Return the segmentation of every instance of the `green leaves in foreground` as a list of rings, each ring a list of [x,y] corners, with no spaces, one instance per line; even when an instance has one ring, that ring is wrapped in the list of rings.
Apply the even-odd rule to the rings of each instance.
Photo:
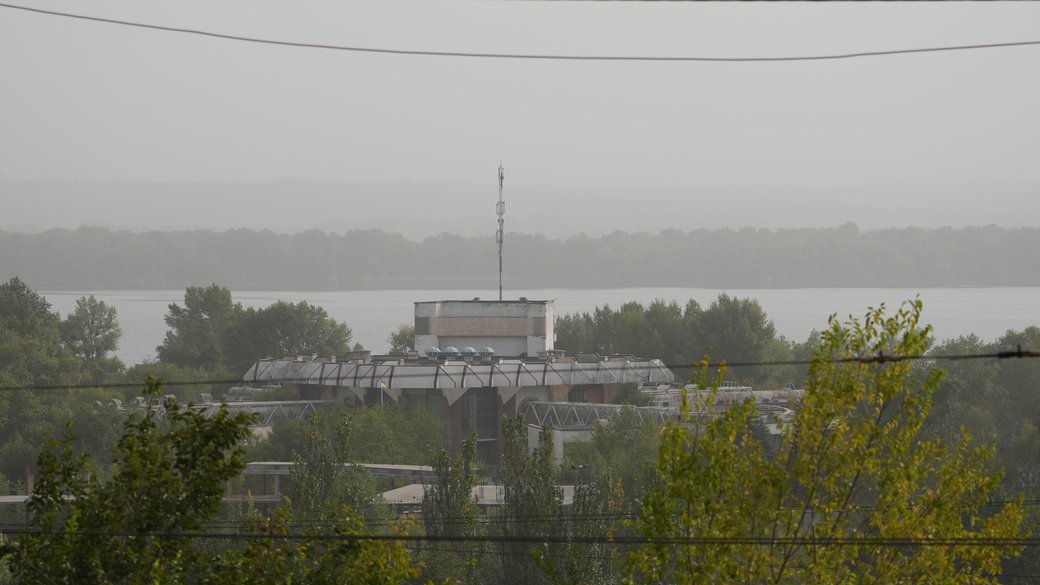
[[[153,406],[143,414],[130,417],[116,446],[112,477],[97,478],[92,460],[73,451],[71,434],[50,444],[39,459],[39,481],[28,505],[37,534],[21,535],[10,548],[9,568],[18,583],[46,585],[68,583],[141,584],[352,583],[397,583],[419,575],[403,542],[357,539],[367,534],[365,522],[347,506],[330,523],[302,529],[287,508],[277,509],[272,519],[253,513],[243,527],[218,522],[217,534],[205,532],[220,511],[226,483],[243,469],[242,444],[249,433],[253,415],[230,415],[224,408],[209,419],[171,399],[163,400],[159,380],[149,379],[148,396],[153,396]],[[400,522],[391,529],[399,533],[409,526]]]
[[[972,447],[966,430],[955,444],[921,438],[920,432],[942,373],[934,370],[918,377],[911,362],[839,363],[835,359],[869,355],[920,355],[926,350],[931,327],[919,327],[920,301],[908,303],[892,317],[873,309],[863,320],[840,324],[832,318],[810,369],[804,402],[783,429],[779,445],[766,450],[753,403],[739,405],[710,421],[692,422],[688,405],[683,408],[687,423],[671,423],[663,430],[658,465],[662,481],[652,489],[633,528],[646,537],[684,539],[745,538],[752,544],[649,544],[630,554],[631,582],[722,583],[882,583],[901,582],[964,583],[996,582],[1004,558],[1018,554],[1015,548],[971,544],[929,545],[928,540],[1011,538],[1023,536],[1021,501],[981,512],[999,480],[986,469],[993,452],[991,447]],[[888,539],[912,539],[920,544],[892,546]]]
[[[22,537],[11,569],[21,583],[138,583],[154,581],[157,570],[164,575],[164,582],[176,582],[191,565],[187,540],[156,535],[196,532],[219,511],[226,481],[237,475],[244,465],[240,445],[249,432],[250,415],[231,416],[224,410],[209,420],[169,399],[162,401],[159,380],[149,379],[148,393],[156,402],[145,414],[131,417],[125,424],[122,437],[117,441],[113,476],[105,480],[91,476],[91,460],[72,451],[70,435],[49,445],[39,459],[39,481],[28,506],[40,535]]]

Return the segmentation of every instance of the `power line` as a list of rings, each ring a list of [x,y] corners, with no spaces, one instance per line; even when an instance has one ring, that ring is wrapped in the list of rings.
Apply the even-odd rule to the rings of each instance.
[[[640,62],[784,62],[836,60],[899,55],[1031,46],[1040,45],[1040,41],[1024,41],[898,49],[812,55],[769,57],[760,56],[744,57],[666,56],[536,54],[398,49],[338,45],[321,43],[288,41],[215,32],[196,29],[151,24],[48,10],[4,3],[0,3],[0,7],[46,15],[117,25],[208,37],[242,42],[290,47],[363,53],[437,57],[531,60]]]
[[[997,352],[970,354],[944,354],[932,355],[926,354],[904,355],[888,355],[881,353],[875,355],[853,356],[822,361],[826,363],[851,363],[876,364],[926,360],[945,361],[960,361],[984,359],[1040,358],[1040,351],[1023,350],[1019,345],[1016,350],[1010,350]],[[684,365],[666,364],[666,368],[675,369],[697,367],[718,368],[724,366],[728,368],[735,367],[770,366],[809,365],[818,360],[806,359],[804,360],[782,360],[739,362],[730,362],[724,361],[701,364]]]
[[[998,537],[976,536],[944,537],[880,537],[858,536],[828,537],[796,536],[710,536],[662,537],[596,535],[592,536],[549,534],[543,535],[436,535],[414,534],[310,534],[294,532],[263,532],[243,533],[239,532],[109,531],[46,531],[35,528],[12,528],[5,534],[34,536],[94,537],[174,539],[331,541],[342,542],[382,541],[387,542],[448,542],[493,543],[638,545],[656,544],[673,545],[770,546],[780,545],[797,546],[948,547],[971,546],[996,547],[1040,547],[1040,537]]]
[[[909,355],[890,355],[882,353],[874,355],[853,356],[824,360],[825,363],[846,364],[850,363],[869,364],[879,364],[914,361],[962,361],[984,359],[994,359],[1001,360],[1021,358],[1040,358],[1040,351],[1024,350],[1020,345],[1017,349],[997,352],[971,354]],[[709,368],[707,369],[746,367],[810,365],[817,360],[806,359],[802,360],[775,360],[734,362],[720,361],[707,363],[677,364],[664,364],[663,367],[670,369]],[[30,390],[34,391],[141,388],[144,384],[135,382],[103,383],[36,385],[14,385],[0,386],[0,391]],[[259,383],[270,384],[289,383],[310,384],[313,380],[300,378],[274,378],[259,380],[249,380],[242,378],[233,379],[209,379],[189,381],[162,381],[162,387]],[[394,372],[394,379],[418,377],[429,377],[427,373]],[[336,376],[326,376],[325,379],[331,381]],[[332,384],[328,386],[339,387],[340,385]]]

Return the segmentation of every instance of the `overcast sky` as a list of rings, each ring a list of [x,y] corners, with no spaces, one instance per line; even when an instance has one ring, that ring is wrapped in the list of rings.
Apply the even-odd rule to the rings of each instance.
[[[0,10],[0,228],[27,229],[97,223],[119,227],[266,227],[285,231],[376,227],[420,236],[436,232],[493,233],[498,160],[506,164],[507,228],[553,235],[702,227],[800,227],[857,222],[862,227],[960,225],[1040,226],[1040,46],[801,63],[623,63],[462,59],[353,53],[259,45]],[[293,41],[421,50],[662,56],[781,56],[1040,39],[1040,3],[961,4],[741,4],[484,2],[138,2],[32,1],[38,7],[118,19]]]

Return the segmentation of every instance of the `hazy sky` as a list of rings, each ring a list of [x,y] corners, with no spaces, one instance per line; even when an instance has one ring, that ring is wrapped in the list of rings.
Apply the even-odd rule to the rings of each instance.
[[[379,227],[421,235],[443,231],[493,233],[497,162],[507,166],[508,228],[557,234],[678,227],[834,225],[852,220],[867,228],[891,225],[1040,225],[1040,46],[804,63],[616,63],[462,59],[364,54],[267,46],[86,22],[0,9],[0,175],[0,227],[21,229],[88,224],[165,227],[270,227],[277,229]],[[1040,3],[962,4],[740,4],[485,2],[138,2],[32,1],[36,7],[172,26],[297,41],[390,48],[498,52],[639,55],[778,56],[1040,39]],[[154,181],[196,184],[157,188]]]

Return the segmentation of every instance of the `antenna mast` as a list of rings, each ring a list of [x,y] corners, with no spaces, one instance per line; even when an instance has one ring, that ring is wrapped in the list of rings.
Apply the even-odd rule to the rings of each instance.
[[[499,187],[499,198],[496,206],[496,210],[498,218],[497,242],[498,246],[499,274],[499,301],[503,300],[502,273],[502,253],[504,238],[504,220],[505,204],[503,196],[504,170],[501,163],[498,169]]]

